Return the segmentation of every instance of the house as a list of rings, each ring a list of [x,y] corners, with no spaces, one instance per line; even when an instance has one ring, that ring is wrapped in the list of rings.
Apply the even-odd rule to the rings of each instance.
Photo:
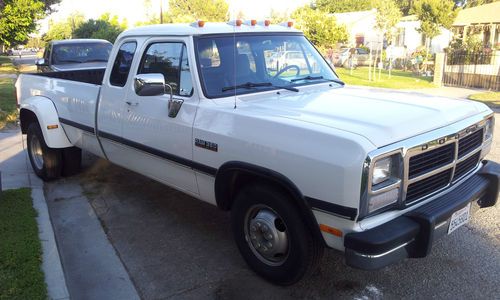
[[[404,49],[405,45],[408,52],[414,52],[418,47],[425,46],[426,40],[426,36],[418,31],[421,23],[418,19],[416,15],[402,17],[395,27],[395,31],[394,46],[398,49]],[[439,35],[433,38],[430,42],[429,48],[431,53],[443,52],[443,48],[447,48],[453,36],[452,32],[442,27]]]
[[[341,13],[337,13],[331,14],[336,18],[337,24],[345,25],[349,34],[348,45],[358,47],[363,45],[376,50],[384,40],[383,35],[379,31],[375,29],[376,25],[376,9],[371,10]]]
[[[477,35],[483,43],[484,48],[491,48],[500,49],[500,1],[462,10],[458,14],[453,24],[452,30],[457,39],[465,39],[471,35]]]
[[[387,43],[380,31],[376,29],[376,9],[364,11],[341,13],[336,13],[332,14],[336,19],[338,24],[342,24],[346,26],[349,34],[349,38],[347,44],[351,46],[358,46],[363,45],[373,49],[378,49],[381,45],[386,49]],[[420,22],[415,15],[403,17],[395,27],[393,46],[393,52],[395,57],[402,57],[407,53],[412,53],[419,47],[425,45],[425,36],[419,32]],[[440,35],[432,39],[430,47],[431,53],[441,52],[448,46],[452,36],[451,32],[443,28]]]

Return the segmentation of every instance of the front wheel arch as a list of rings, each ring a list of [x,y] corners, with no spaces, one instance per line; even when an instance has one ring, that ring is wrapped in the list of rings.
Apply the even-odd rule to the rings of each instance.
[[[267,168],[243,162],[236,161],[232,161],[224,164],[220,167],[216,175],[215,184],[215,193],[217,206],[224,211],[230,211],[235,198],[237,194],[241,189],[250,184],[254,184],[265,183],[273,186],[281,190],[287,195],[291,202],[291,204],[296,206],[299,210],[304,221],[312,233],[314,238],[320,241],[324,246],[328,247],[319,228],[319,226],[310,206],[305,199],[304,196],[292,181],[282,174]]]

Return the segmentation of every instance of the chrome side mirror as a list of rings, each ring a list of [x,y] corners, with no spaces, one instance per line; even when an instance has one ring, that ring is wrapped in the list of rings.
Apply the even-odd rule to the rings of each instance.
[[[176,117],[184,101],[185,100],[179,99],[173,99],[173,87],[169,84],[165,83],[165,80],[163,74],[157,73],[152,73],[150,74],[140,74],[134,77],[134,88],[137,95],[142,96],[158,96],[162,95],[167,94],[166,88],[169,89],[168,114],[169,117],[174,118]]]
[[[157,73],[152,73],[150,74],[138,74],[134,79],[134,88],[137,95],[142,96],[157,96],[165,94],[165,80],[163,74]],[[172,90],[171,93],[172,95]]]
[[[36,59],[35,65],[40,66],[46,66],[47,64],[44,58],[42,58],[37,60]]]

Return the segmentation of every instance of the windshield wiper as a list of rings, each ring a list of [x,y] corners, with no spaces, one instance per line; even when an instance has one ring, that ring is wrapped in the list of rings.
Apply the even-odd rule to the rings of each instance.
[[[92,60],[87,60],[82,63],[97,62],[106,62],[109,60],[105,59],[90,59]]]
[[[82,63],[82,61],[76,60],[60,60],[59,62],[58,60],[58,64],[63,63]]]
[[[297,88],[284,86],[279,86],[275,85],[270,82],[267,82],[257,83],[248,82],[243,84],[232,86],[222,88],[222,92],[225,92],[231,90],[240,89],[242,88],[249,89],[257,87],[264,87],[269,86],[292,91],[296,92],[300,91]]]
[[[293,82],[305,80],[325,80],[337,83],[341,85],[345,85],[346,84],[342,81],[338,79],[326,79],[322,76],[313,76],[307,75],[309,76],[304,76],[306,77],[292,79],[291,82]]]

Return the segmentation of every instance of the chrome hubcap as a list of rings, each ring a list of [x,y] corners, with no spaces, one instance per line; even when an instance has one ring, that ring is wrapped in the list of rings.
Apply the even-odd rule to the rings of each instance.
[[[247,214],[245,222],[245,237],[251,249],[259,260],[269,265],[274,266],[281,265],[286,259],[288,255],[289,242],[286,225],[278,214],[270,208],[264,205],[259,205],[251,208]]]
[[[44,162],[43,157],[43,153],[40,141],[36,135],[32,135],[30,146],[31,150],[31,154],[32,160],[38,169],[42,169],[43,167]]]

